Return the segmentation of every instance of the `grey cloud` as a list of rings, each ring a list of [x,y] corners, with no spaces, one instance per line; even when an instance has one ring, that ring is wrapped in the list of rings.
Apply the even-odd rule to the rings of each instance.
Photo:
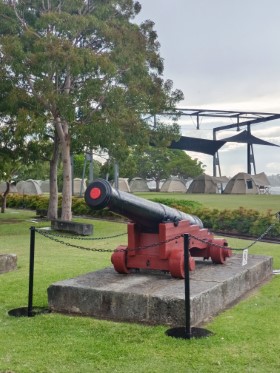
[[[232,1],[217,0],[141,0],[142,8],[142,13],[137,20],[150,19],[155,22],[155,26],[161,45],[161,55],[164,59],[165,65],[165,77],[174,80],[174,87],[182,90],[185,96],[185,100],[180,107],[196,107],[234,110],[280,112],[280,0],[236,0]],[[274,147],[256,146],[254,147],[258,173],[263,170],[269,174],[275,172],[278,163],[280,171],[280,149]],[[231,174],[243,164],[243,171],[246,171],[246,145],[243,145],[244,149],[226,145],[222,153],[221,165]],[[252,127],[253,135],[275,143],[280,143],[280,121],[275,121]],[[218,122],[207,125],[201,124],[201,131],[195,131],[195,121],[182,121],[182,134],[195,137],[212,138],[212,129]],[[191,155],[207,164],[207,170],[212,173],[212,157],[206,156],[199,153],[195,153]],[[219,134],[219,138],[230,136],[229,130]]]

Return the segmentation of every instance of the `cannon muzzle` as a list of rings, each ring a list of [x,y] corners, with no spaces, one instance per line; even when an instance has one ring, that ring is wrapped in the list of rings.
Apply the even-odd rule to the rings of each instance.
[[[108,181],[101,179],[95,179],[87,188],[85,194],[85,200],[88,206],[95,210],[102,209],[106,207],[111,211],[127,218],[137,224],[151,231],[158,231],[158,223],[170,222],[174,222],[174,224],[182,220],[187,220],[192,225],[197,225],[201,228],[203,228],[202,222],[198,217],[184,213],[176,209],[164,205],[160,203],[150,201],[140,197],[124,192],[119,191],[113,188]]]

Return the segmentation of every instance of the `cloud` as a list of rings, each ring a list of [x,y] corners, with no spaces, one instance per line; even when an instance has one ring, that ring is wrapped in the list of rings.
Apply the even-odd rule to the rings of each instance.
[[[245,0],[226,1],[222,0],[176,0],[172,4],[168,1],[158,0],[140,0],[143,11],[138,20],[149,19],[153,20],[161,45],[161,55],[164,59],[165,69],[164,77],[172,79],[175,87],[183,91],[185,98],[180,107],[211,109],[280,113],[280,31],[279,22],[280,4],[279,0]],[[220,153],[222,172],[231,175],[240,171],[246,171],[247,163],[246,145],[231,144],[224,145]],[[280,172],[280,148],[265,146],[254,146],[254,153],[258,172],[264,171],[268,174]],[[200,130],[196,131],[196,118],[180,119],[182,135],[213,139],[213,127],[230,122],[201,119]],[[252,135],[270,142],[280,145],[280,120],[251,126]],[[200,159],[207,167],[207,172],[212,174],[212,157],[193,152],[193,157]],[[217,134],[218,139],[236,134],[236,131],[222,131]]]

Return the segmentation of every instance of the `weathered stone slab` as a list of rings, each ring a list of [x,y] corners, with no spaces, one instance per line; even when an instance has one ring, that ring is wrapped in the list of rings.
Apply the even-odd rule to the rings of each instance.
[[[17,256],[14,254],[0,254],[0,274],[12,271],[16,269],[17,269]]]
[[[86,274],[79,277],[58,282],[48,287],[48,294],[49,308],[55,312],[71,313],[111,320],[175,326],[185,325],[185,280],[175,279],[168,274],[152,271],[142,271],[124,275],[116,273],[112,267],[106,269]],[[207,261],[196,261],[196,271],[190,273],[191,313],[191,322],[192,326],[200,324],[233,304],[272,275],[272,257],[267,257],[250,255],[246,266],[241,266],[242,259],[240,255],[234,255],[223,265],[215,265]]]
[[[64,231],[74,233],[80,235],[92,235],[93,233],[93,225],[91,224],[80,223],[76,222],[60,220],[52,220],[51,223],[51,228],[55,230]]]

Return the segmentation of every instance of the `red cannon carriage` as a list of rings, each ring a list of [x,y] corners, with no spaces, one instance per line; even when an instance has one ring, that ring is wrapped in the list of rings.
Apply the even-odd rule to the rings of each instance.
[[[203,227],[201,220],[197,217],[177,210],[156,202],[149,201],[131,194],[116,190],[105,180],[101,179],[97,179],[89,185],[85,193],[85,202],[93,209],[101,209],[107,207],[111,211],[128,218],[131,222],[128,223],[128,244],[119,246],[112,255],[111,260],[116,271],[120,273],[128,273],[133,269],[147,269],[167,271],[174,277],[180,278],[184,278],[184,253],[183,234],[190,234],[189,251],[189,270],[195,270],[195,262],[194,257],[201,257],[205,259],[211,258],[214,263],[223,264],[227,258],[232,255],[231,249],[227,247],[227,243],[225,239],[220,239],[214,238],[213,234]]]

